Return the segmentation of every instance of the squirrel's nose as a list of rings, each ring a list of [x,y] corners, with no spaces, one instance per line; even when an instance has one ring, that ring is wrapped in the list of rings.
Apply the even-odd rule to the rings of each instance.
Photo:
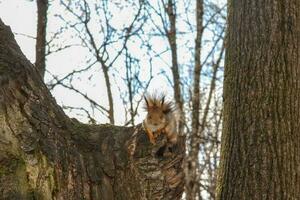
[[[159,123],[154,123],[155,126],[159,125],[157,124]]]

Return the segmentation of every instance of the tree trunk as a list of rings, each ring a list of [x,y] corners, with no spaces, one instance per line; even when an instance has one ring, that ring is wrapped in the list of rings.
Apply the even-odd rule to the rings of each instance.
[[[217,190],[217,199],[248,199],[300,199],[300,85],[300,0],[272,1],[229,0],[229,6],[227,47],[225,69],[224,96],[224,116],[220,167]]]
[[[167,4],[163,6],[165,6],[165,10],[168,16],[170,25],[169,30],[166,31],[168,42],[170,46],[171,52],[171,56],[172,64],[171,68],[173,77],[174,87],[174,96],[177,108],[180,113],[179,128],[180,131],[183,131],[185,118],[183,108],[183,101],[180,83],[180,76],[178,60],[177,51],[177,44],[176,39],[177,41],[176,20],[176,8],[175,1],[173,0],[168,0]]]
[[[109,110],[108,117],[110,121],[111,124],[115,124],[114,113],[113,94],[112,96],[112,87],[110,83],[110,79],[108,71],[109,69],[104,62],[101,62],[102,68],[104,75],[106,86],[107,93],[109,106]]]
[[[196,33],[194,59],[195,64],[194,69],[193,89],[192,104],[192,115],[191,113],[192,121],[192,132],[190,140],[191,141],[190,148],[191,148],[188,157],[186,173],[186,182],[185,189],[186,187],[187,200],[193,200],[197,198],[197,197],[201,197],[200,178],[201,174],[199,174],[199,156],[201,137],[199,129],[199,125],[200,97],[200,78],[202,69],[201,60],[201,53],[203,26],[203,0],[197,0],[196,5]]]
[[[145,199],[180,199],[184,186],[182,163],[184,152],[184,141],[180,140],[178,145],[170,149],[165,147],[166,138],[162,135],[155,146],[151,144],[141,126],[133,127],[118,127],[110,125],[85,125],[74,119],[69,119],[58,106],[47,89],[37,71],[21,52],[15,41],[10,29],[0,20],[0,150],[0,199],[7,199],[97,199],[134,199],[138,200]]]
[[[36,58],[35,65],[39,72],[41,76],[41,77],[45,78],[44,77],[46,66],[45,60],[46,54],[46,34],[47,20],[48,0],[36,0],[37,2],[37,11],[38,15],[37,20],[38,21],[37,26],[36,46]]]

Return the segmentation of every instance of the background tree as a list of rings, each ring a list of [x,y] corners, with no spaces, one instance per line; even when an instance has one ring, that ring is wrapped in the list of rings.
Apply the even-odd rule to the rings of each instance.
[[[200,90],[200,78],[202,65],[201,64],[201,51],[203,31],[203,0],[198,0],[196,3],[196,31],[194,59],[194,73],[193,71],[194,78],[193,82],[192,105],[191,120],[192,118],[191,129],[191,148],[189,152],[187,167],[188,168],[186,176],[186,180],[187,199],[195,199],[195,197],[200,195],[200,180],[196,177],[198,177],[197,171],[199,168],[199,159],[198,157],[200,144],[199,135],[199,128],[200,120],[199,122]]]
[[[185,191],[187,199],[214,199],[215,195],[216,175],[215,171],[218,163],[219,151],[221,113],[221,107],[220,72],[222,69],[222,62],[224,50],[223,40],[224,32],[225,6],[219,6],[209,1],[166,1],[149,1],[146,5],[151,24],[148,26],[153,26],[153,31],[149,37],[159,37],[166,41],[167,48],[161,51],[163,59],[168,52],[170,56],[167,62],[171,63],[164,68],[164,73],[174,92],[174,98],[181,113],[181,121],[186,139],[186,144],[187,152],[185,166],[185,174],[186,180]],[[172,73],[167,72],[169,67]],[[172,81],[170,77],[174,77]]]
[[[130,50],[127,45],[130,38],[139,33],[145,19],[143,12],[143,1],[129,1],[121,5],[108,1],[103,1],[100,3],[97,1],[89,1],[73,2],[60,0],[60,4],[64,9],[64,13],[58,13],[57,16],[64,24],[62,28],[63,29],[69,30],[73,37],[79,39],[80,46],[88,51],[90,55],[86,60],[86,67],[81,70],[72,72],[60,78],[54,77],[54,81],[51,81],[49,85],[50,89],[52,89],[58,85],[62,86],[68,89],[72,90],[80,95],[90,102],[92,107],[96,108],[108,118],[110,123],[115,124],[114,109],[112,76],[114,76],[112,71],[116,71],[119,60],[125,61],[130,54]],[[103,73],[108,101],[108,108],[97,103],[91,97],[75,87],[74,84],[70,83],[66,84],[65,82],[71,79],[74,75],[91,69],[95,65],[100,67]],[[116,15],[112,13],[112,9],[121,9],[125,6],[131,6],[135,9],[131,21],[122,23],[118,26],[113,23]],[[129,93],[131,99],[133,90],[129,87]],[[128,77],[131,70],[127,70],[126,76]],[[94,24],[99,25],[99,28],[95,29]],[[134,108],[132,106],[131,115],[134,116],[133,112]],[[143,87],[142,80],[139,84]],[[126,69],[128,69],[128,65],[126,63]],[[138,79],[138,75],[134,77]]]
[[[46,38],[47,18],[47,13],[48,7],[49,5],[48,0],[36,0],[37,4],[37,15],[38,13],[37,20],[37,26],[36,45],[36,58],[35,65],[43,78],[45,73],[46,67]]]
[[[299,167],[300,163],[300,153],[299,144],[300,140],[299,125],[300,77],[300,47],[299,43],[300,27],[300,4],[298,0],[277,1],[267,2],[262,0],[258,0],[254,5],[252,1],[229,1],[228,31],[224,89],[224,116],[221,155],[221,160],[217,193],[219,199],[300,199]]]

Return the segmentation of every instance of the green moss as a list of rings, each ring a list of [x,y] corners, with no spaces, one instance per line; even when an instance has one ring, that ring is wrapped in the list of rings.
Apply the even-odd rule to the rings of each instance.
[[[8,174],[8,171],[6,167],[0,166],[0,178],[5,175]]]
[[[20,158],[15,155],[7,153],[3,154],[1,154],[0,171],[0,177],[1,181],[6,183],[2,187],[0,184],[0,190],[3,191],[3,198],[18,197],[17,199],[30,199],[30,193],[28,189],[28,185],[26,171],[26,166],[24,161],[20,156]]]
[[[6,175],[13,173],[15,173],[15,172],[20,166],[24,166],[24,161],[21,159],[15,157],[14,155],[7,154],[3,156],[2,156],[0,164],[0,177]]]
[[[32,193],[36,199],[52,199],[52,194],[55,189],[55,181],[53,175],[54,177],[54,171],[53,167],[49,164],[47,158],[42,154],[38,153],[34,156],[38,159],[38,163],[34,165],[30,165],[30,164],[26,165],[27,179],[28,184]],[[39,175],[42,173],[43,175],[43,179],[39,179]]]

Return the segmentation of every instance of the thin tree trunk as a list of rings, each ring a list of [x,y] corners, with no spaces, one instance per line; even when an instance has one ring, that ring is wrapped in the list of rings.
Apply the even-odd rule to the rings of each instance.
[[[93,35],[90,30],[89,25],[88,27],[89,20],[84,20],[86,21],[83,21],[85,29],[90,41],[91,46],[97,60],[101,65],[101,66],[104,76],[106,87],[107,95],[109,106],[108,113],[108,117],[111,124],[115,124],[114,113],[114,106],[113,101],[112,90],[110,82],[109,70],[109,66],[108,66],[100,55],[99,48],[98,48]],[[86,12],[88,12],[87,10]]]
[[[200,98],[200,78],[202,66],[201,63],[201,50],[203,27],[203,0],[197,0],[196,5],[196,33],[194,58],[195,63],[194,70],[193,95],[192,98],[192,125],[191,144],[191,149],[188,156],[188,166],[186,178],[186,189],[187,199],[190,200],[196,199],[197,196],[202,196],[200,195],[199,172],[199,159],[198,159],[200,144],[199,124]]]
[[[112,92],[111,88],[110,79],[108,71],[109,69],[107,65],[103,62],[101,61],[103,71],[106,85],[107,95],[108,95],[109,111],[108,116],[111,124],[115,124],[114,113],[114,108]]]
[[[168,0],[167,6],[166,4],[165,6],[166,10],[169,20],[170,24],[170,28],[167,33],[167,36],[171,51],[172,66],[171,68],[173,77],[174,87],[174,96],[177,108],[179,109],[181,117],[181,119],[179,123],[179,130],[183,130],[184,121],[183,104],[182,96],[181,92],[180,81],[179,69],[177,51],[177,46],[176,39],[177,41],[176,28],[176,12],[175,8],[176,8],[174,0]]]
[[[184,153],[184,142],[180,139],[178,145],[169,152],[165,147],[167,139],[162,135],[158,138],[156,146],[151,144],[141,126],[133,127],[118,127],[110,125],[85,125],[73,119],[69,119],[57,105],[39,76],[31,64],[21,52],[15,41],[10,29],[0,20],[0,148],[0,187],[0,199],[57,199],[61,200],[76,199],[102,199],[106,200],[117,199],[131,199],[135,200],[148,199],[180,199],[183,191],[184,182],[182,164]]]
[[[225,69],[224,96],[224,114],[220,169],[217,190],[217,199],[238,199],[242,200],[255,199],[300,199],[300,85],[300,0],[281,1],[277,0],[269,1],[259,0],[255,1],[245,0],[234,1],[230,0],[229,5],[227,45]]]
[[[37,11],[38,15],[37,20],[37,28],[36,47],[36,58],[35,65],[39,72],[42,78],[43,77],[44,77],[46,66],[45,62],[46,50],[46,34],[47,20],[48,0],[36,0],[37,4]]]

